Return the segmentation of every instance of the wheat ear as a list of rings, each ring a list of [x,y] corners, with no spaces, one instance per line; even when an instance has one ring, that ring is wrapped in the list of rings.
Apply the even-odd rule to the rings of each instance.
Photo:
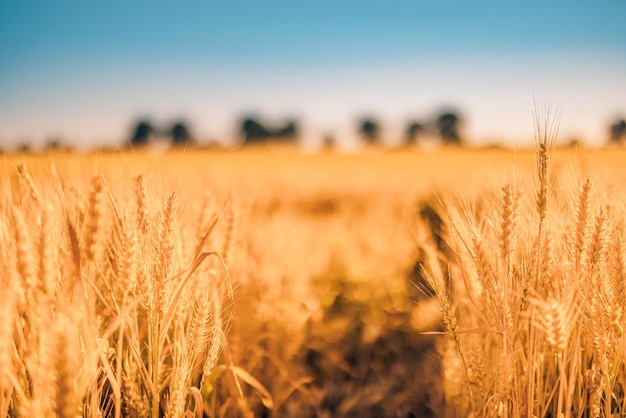
[[[100,261],[104,248],[104,238],[103,221],[104,213],[102,205],[104,185],[101,176],[94,176],[91,182],[91,190],[89,195],[88,212],[83,251],[87,261]]]
[[[37,265],[33,256],[34,253],[30,236],[22,211],[18,207],[13,207],[12,215],[13,213],[14,228],[16,251],[17,270],[23,281],[26,289],[34,289],[37,269]]]
[[[578,273],[581,269],[582,265],[585,260],[583,259],[586,247],[589,243],[589,215],[591,200],[592,182],[588,177],[580,188],[575,208],[575,216],[574,229],[572,233],[573,240],[569,248],[573,263]]]
[[[78,366],[77,362],[76,341],[73,330],[73,324],[69,323],[69,318],[59,317],[55,332],[56,337],[54,363],[56,374],[56,384],[54,408],[57,417],[62,418],[76,417],[80,414],[79,405],[76,395],[76,373]]]
[[[145,235],[149,230],[151,225],[150,218],[150,213],[148,209],[147,200],[147,195],[145,183],[143,175],[139,175],[136,179],[136,219],[139,230]]]
[[[519,205],[519,195],[513,189],[511,185],[507,183],[502,189],[502,204],[500,230],[499,242],[502,259],[506,261],[507,269],[509,269],[509,263],[517,243],[517,229],[519,222],[519,215],[518,211]]]
[[[28,191],[31,198],[37,207],[41,204],[42,200],[41,196],[36,187],[25,165],[21,164],[18,164],[17,169],[19,177],[21,181],[26,187]]]

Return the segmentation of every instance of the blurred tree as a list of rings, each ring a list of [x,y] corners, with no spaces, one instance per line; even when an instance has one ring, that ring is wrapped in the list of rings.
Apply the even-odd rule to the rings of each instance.
[[[176,121],[171,128],[169,133],[172,140],[172,145],[176,146],[188,144],[192,142],[192,140],[189,129],[187,125],[184,121]]]
[[[55,137],[56,138],[51,138],[46,142],[45,146],[45,150],[50,151],[57,151],[61,149],[61,143],[60,139]]]
[[[295,139],[299,133],[299,127],[296,120],[290,120],[282,127],[275,128],[275,127],[268,126],[255,117],[247,117],[242,120],[240,128],[243,137],[246,144],[260,143],[275,139],[273,140],[289,141]]]
[[[146,119],[142,119],[137,122],[133,129],[133,133],[130,140],[130,146],[142,146],[147,145],[151,137],[155,133],[155,129],[150,121]]]
[[[626,139],[626,120],[622,119],[618,120],[610,126],[610,142],[620,142]]]
[[[271,135],[271,131],[267,128],[257,119],[253,117],[247,117],[242,120],[240,128],[243,137],[246,144],[263,142],[268,139]]]
[[[276,137],[288,139],[292,139],[296,137],[299,133],[299,129],[297,121],[293,120],[289,120],[284,127],[280,128],[276,131]]]
[[[461,119],[457,112],[451,111],[444,111],[436,119],[435,123],[440,136],[444,144],[461,145],[461,140],[459,130]]]
[[[23,142],[17,145],[17,152],[27,154],[31,153],[32,149],[30,142],[29,141],[27,142]]]
[[[322,148],[325,150],[332,150],[336,145],[336,141],[334,136],[330,134],[326,134],[323,136],[322,143]]]
[[[420,123],[416,121],[413,121],[409,123],[409,124],[406,131],[406,139],[405,143],[408,145],[413,144],[416,140],[418,134],[424,130],[424,126]]]
[[[359,133],[367,143],[372,144],[378,142],[379,138],[380,128],[378,122],[373,118],[369,117],[367,118],[363,118],[359,123]]]
[[[565,147],[570,148],[579,148],[583,147],[583,145],[582,141],[578,138],[571,138],[570,140],[566,142]]]

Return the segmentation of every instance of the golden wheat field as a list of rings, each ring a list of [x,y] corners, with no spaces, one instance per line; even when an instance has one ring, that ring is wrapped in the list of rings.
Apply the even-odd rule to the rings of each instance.
[[[433,153],[411,150],[353,155],[277,153],[252,149],[235,152],[177,150],[157,156],[141,151],[81,155],[77,154],[0,155],[0,295],[0,416],[17,417],[577,417],[625,416],[626,234],[626,150],[551,149],[540,136],[537,149],[523,151],[446,149]]]

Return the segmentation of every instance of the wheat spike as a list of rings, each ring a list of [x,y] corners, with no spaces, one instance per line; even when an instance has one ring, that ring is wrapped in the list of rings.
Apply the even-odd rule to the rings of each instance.
[[[472,228],[472,258],[474,263],[474,267],[479,281],[483,289],[483,295],[493,302],[487,306],[495,309],[496,317],[502,318],[504,306],[503,304],[504,294],[503,283],[500,283],[496,271],[492,265],[492,260],[488,248],[484,243],[482,238],[479,232],[476,228]]]
[[[589,399],[588,401],[589,417],[598,418],[602,416],[601,413],[602,401],[605,377],[602,370],[592,369],[588,369],[585,373],[583,379],[583,385]]]
[[[580,188],[575,208],[575,221],[571,235],[573,239],[569,249],[576,271],[580,271],[582,265],[585,261],[583,257],[589,241],[589,221],[588,221],[590,209],[592,184],[588,177]]]
[[[54,363],[56,374],[56,384],[54,408],[57,417],[63,418],[79,416],[80,411],[76,395],[76,378],[78,365],[77,362],[77,354],[75,350],[76,343],[72,325],[67,318],[59,317],[55,332],[56,337]]]
[[[103,223],[104,219],[103,198],[103,182],[101,176],[94,176],[91,182],[91,190],[89,195],[87,220],[84,241],[84,255],[86,260],[100,262],[104,249],[104,236]]]
[[[545,142],[539,142],[537,150],[537,160],[538,176],[539,188],[536,201],[537,212],[541,221],[543,221],[546,216],[547,210],[548,184],[547,178],[548,174],[547,170],[548,166],[548,150]]]
[[[22,211],[16,207],[14,207],[12,212],[13,216],[16,251],[17,270],[21,277],[27,289],[33,289],[35,284],[37,264],[33,256],[34,252],[32,247],[32,243],[29,232]]]
[[[19,163],[17,167],[18,174],[22,184],[27,188],[30,197],[37,207],[41,204],[42,200],[41,196],[30,175],[25,165]]]
[[[588,254],[587,258],[592,265],[596,265],[602,262],[606,259],[607,255],[608,238],[609,224],[608,226],[609,219],[606,208],[601,208],[596,218],[590,243],[588,250]]]
[[[178,193],[172,192],[168,197],[163,211],[162,218],[160,247],[161,267],[167,274],[171,274],[172,264],[175,248],[175,237],[174,232],[176,228],[176,224],[179,210],[179,204]]]
[[[206,352],[210,337],[212,333],[213,323],[215,315],[215,306],[212,300],[212,295],[213,291],[210,287],[198,292],[196,305],[193,313],[189,331],[187,338],[187,346],[196,359]]]
[[[3,292],[3,301],[0,305],[0,413],[4,412],[8,409],[8,405],[3,405],[5,393],[8,393],[11,385],[10,377],[14,372],[14,360],[13,335],[15,316],[15,290],[10,288],[10,284],[3,284],[2,288]]]
[[[549,157],[549,150],[553,147],[557,137],[560,119],[559,110],[554,113],[549,105],[545,104],[539,108],[535,103],[533,118],[534,116],[535,128],[536,154],[537,160],[538,187],[536,203],[537,212],[541,222],[545,219],[547,211],[547,206],[549,191],[549,179],[548,175]]]
[[[610,278],[612,285],[614,295],[614,299],[620,312],[620,317],[622,317],[626,308],[626,251],[624,245],[622,227],[615,229],[611,243],[610,259],[611,261]],[[620,327],[622,328],[621,321],[617,320]]]
[[[125,356],[124,359],[124,366],[122,370],[122,385],[123,407],[124,415],[129,417],[133,416],[142,417],[149,415],[149,406],[147,400],[141,390],[141,383],[137,380],[138,374],[138,368],[136,362]]]
[[[531,304],[537,309],[532,318],[535,325],[544,332],[547,341],[553,349],[560,353],[564,353],[570,342],[570,336],[576,323],[578,316],[578,311],[576,307],[574,292],[570,291],[571,292],[562,299],[550,298],[543,300],[536,297],[531,299]]]
[[[177,226],[178,210],[178,194],[172,191],[168,197],[165,204],[162,215],[162,221],[160,227],[160,233],[158,245],[158,264],[156,267],[156,274],[158,286],[158,304],[161,309],[163,315],[167,309],[167,304],[173,290],[174,285],[172,277],[177,267],[175,261],[176,240],[175,231]]]
[[[226,215],[226,219],[224,241],[222,252],[223,259],[226,265],[231,265],[233,260],[232,261],[233,254],[238,232],[238,213],[234,203],[231,199]]]
[[[169,387],[169,403],[168,401],[165,418],[173,418],[183,416],[184,412],[186,395],[187,393],[190,370],[189,366],[190,358],[194,356],[189,350],[185,343],[186,341],[183,328],[183,321],[179,320],[176,325],[174,333],[175,337],[171,348],[173,352],[173,364],[171,374],[171,379]]]
[[[48,204],[44,207],[41,219],[42,222],[38,248],[39,260],[38,268],[39,272],[39,281],[44,294],[49,301],[53,301],[56,290],[56,284],[57,278],[55,273],[56,257],[53,239],[56,234],[53,225],[53,210],[52,205]]]
[[[510,260],[511,257],[515,249],[517,241],[517,229],[519,222],[519,216],[518,212],[519,202],[519,196],[512,188],[510,184],[506,184],[502,189],[502,210],[500,227],[501,227],[499,239],[501,252],[503,260]]]
[[[149,230],[151,225],[150,218],[150,213],[148,209],[147,196],[146,188],[144,179],[143,175],[137,176],[135,184],[136,188],[136,218],[137,224],[140,230],[143,234],[147,234]]]
[[[138,292],[137,269],[138,240],[135,230],[129,231],[125,223],[121,219],[116,225],[115,231],[116,243],[115,252],[116,262],[115,266],[116,270],[115,274],[118,280],[123,293],[135,297]]]
[[[538,268],[539,274],[539,279],[537,285],[537,290],[544,294],[549,294],[553,295],[555,291],[560,293],[566,285],[558,280],[554,280],[554,271],[556,262],[554,245],[551,230],[546,228],[545,227],[541,238],[542,242],[533,248],[533,258],[539,262]]]
[[[216,292],[211,292],[211,299],[213,307],[213,322],[210,331],[210,336],[211,334],[207,355],[203,367],[201,387],[205,379],[209,377],[213,371],[216,365],[224,343],[224,326],[222,316],[222,303],[220,297]]]

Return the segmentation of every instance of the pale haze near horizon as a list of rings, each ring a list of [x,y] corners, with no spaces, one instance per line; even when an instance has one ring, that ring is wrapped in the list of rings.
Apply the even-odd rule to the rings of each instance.
[[[116,2],[92,7],[64,0],[57,3],[31,2],[28,6],[0,3],[0,55],[8,58],[0,61],[0,145],[10,147],[28,141],[38,147],[54,137],[80,147],[121,144],[127,140],[134,120],[145,115],[163,126],[181,117],[188,121],[198,142],[213,140],[228,142],[235,138],[238,118],[252,112],[276,124],[293,117],[301,123],[306,141],[319,142],[324,135],[334,134],[341,141],[349,141],[359,117],[370,115],[380,119],[385,140],[398,142],[409,120],[430,121],[439,110],[450,106],[460,112],[464,120],[463,133],[470,144],[501,143],[520,147],[532,143],[532,111],[534,102],[548,101],[561,112],[560,141],[579,139],[592,146],[606,143],[608,126],[616,117],[626,117],[626,29],[620,24],[626,8],[622,1],[601,1],[593,4],[566,2],[545,6],[537,1],[514,7],[488,1],[472,8],[458,1],[443,2],[441,6],[416,3],[343,2],[340,6],[299,6],[277,1],[263,6],[239,1],[225,5],[182,2],[177,6],[131,2],[135,7]]]

